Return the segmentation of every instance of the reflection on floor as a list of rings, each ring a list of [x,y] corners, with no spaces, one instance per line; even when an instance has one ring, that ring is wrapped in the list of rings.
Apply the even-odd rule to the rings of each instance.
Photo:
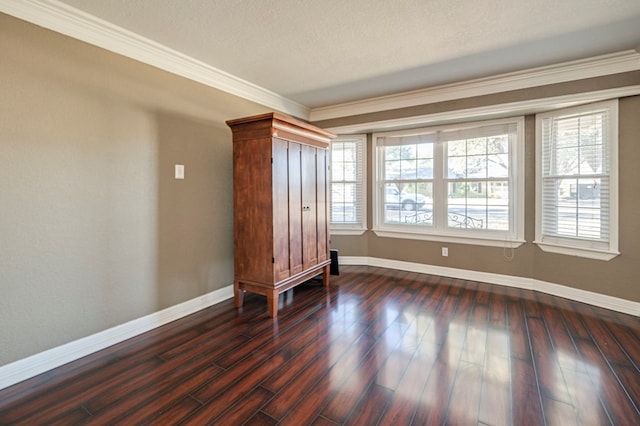
[[[110,424],[114,423],[189,424],[364,424],[436,425],[640,424],[640,318],[630,316],[530,291],[421,274],[370,267],[343,266],[327,292],[315,280],[281,295],[279,316],[275,321],[268,317],[262,297],[247,295],[243,310],[235,310],[230,300],[0,392],[0,424]]]

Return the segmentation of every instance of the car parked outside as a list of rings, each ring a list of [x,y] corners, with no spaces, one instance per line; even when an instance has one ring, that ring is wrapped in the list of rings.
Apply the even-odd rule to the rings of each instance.
[[[426,203],[426,199],[423,195],[416,193],[401,192],[393,187],[386,187],[385,194],[385,205],[387,209],[401,209],[407,211],[413,211],[421,209]]]

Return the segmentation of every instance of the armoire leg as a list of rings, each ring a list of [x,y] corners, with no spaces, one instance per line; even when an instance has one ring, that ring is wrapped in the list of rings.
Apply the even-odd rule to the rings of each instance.
[[[324,287],[328,287],[329,286],[330,268],[330,263],[323,268],[323,285]]]
[[[278,293],[274,291],[268,295],[267,294],[268,309],[269,315],[274,318],[277,317],[278,309],[278,305],[279,297]]]
[[[243,303],[244,291],[239,288],[239,284],[236,280],[236,282],[234,282],[234,298],[235,308],[239,308],[243,306]]]

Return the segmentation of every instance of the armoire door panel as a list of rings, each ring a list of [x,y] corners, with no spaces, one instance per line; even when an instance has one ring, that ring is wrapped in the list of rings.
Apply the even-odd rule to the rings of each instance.
[[[303,208],[301,172],[302,168],[301,157],[301,145],[290,141],[288,151],[288,180],[289,202],[289,230],[288,234],[289,244],[290,271],[292,275],[303,271],[303,224],[302,224],[304,213]]]
[[[273,219],[271,193],[272,189],[271,170],[271,162],[269,152],[270,140],[260,139],[249,141],[241,141],[233,145],[234,167],[233,171],[234,179],[234,229],[235,251],[234,263],[236,276],[248,280],[258,281],[271,280],[273,275],[271,255],[265,257],[264,252],[271,252],[273,234],[272,227]]]
[[[316,195],[317,187],[316,182],[317,176],[316,165],[316,148],[311,146],[303,145],[302,148],[302,204],[304,208],[302,218],[302,243],[303,265],[305,269],[318,264],[317,227],[317,193]]]
[[[273,210],[274,244],[273,250],[274,276],[275,281],[279,281],[289,277],[291,274],[290,267],[289,244],[289,201],[288,178],[288,145],[287,141],[274,138],[272,142]]]
[[[317,252],[318,263],[329,259],[328,228],[327,176],[328,172],[327,150],[317,150],[316,163],[317,177],[316,182],[317,188],[316,192],[317,196],[316,206],[317,206]]]

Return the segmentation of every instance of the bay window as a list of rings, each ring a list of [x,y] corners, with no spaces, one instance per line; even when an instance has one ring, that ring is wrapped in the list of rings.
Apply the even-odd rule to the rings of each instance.
[[[484,245],[516,247],[523,242],[524,202],[524,164],[523,134],[524,118],[516,118],[379,133],[373,134],[376,169],[374,191],[374,231],[380,236],[445,241]]]

